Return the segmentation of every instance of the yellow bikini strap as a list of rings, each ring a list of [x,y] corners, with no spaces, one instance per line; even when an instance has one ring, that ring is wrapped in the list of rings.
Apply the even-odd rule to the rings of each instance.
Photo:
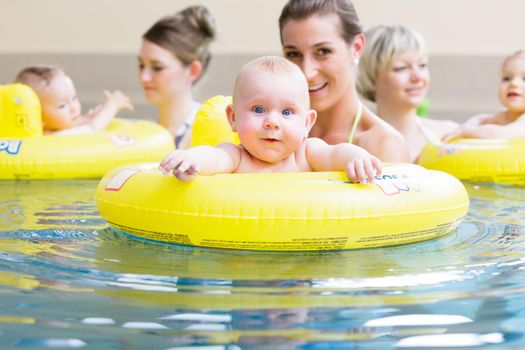
[[[354,135],[357,128],[357,126],[361,118],[362,114],[363,107],[361,102],[358,99],[357,103],[358,103],[357,107],[357,111],[355,116],[354,121],[351,132],[350,131],[348,142],[349,143],[351,144],[353,140]]]

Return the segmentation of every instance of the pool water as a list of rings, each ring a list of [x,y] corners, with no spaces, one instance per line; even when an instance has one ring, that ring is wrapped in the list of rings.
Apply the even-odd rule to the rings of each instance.
[[[97,213],[94,195],[97,181],[2,181],[0,188],[0,349],[201,349],[205,350],[238,349],[525,349],[525,188],[465,183],[472,201],[469,213],[456,232],[439,240],[404,246],[364,250],[296,253],[217,250],[163,244],[137,239],[108,227]]]

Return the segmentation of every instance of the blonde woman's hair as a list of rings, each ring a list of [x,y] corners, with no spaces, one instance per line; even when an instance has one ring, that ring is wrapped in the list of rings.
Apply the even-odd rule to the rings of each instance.
[[[375,87],[378,76],[390,68],[395,58],[403,54],[410,52],[419,52],[426,55],[427,51],[426,44],[422,35],[416,31],[400,25],[381,25],[372,28],[365,33],[366,37],[366,46],[360,60],[357,83],[358,92],[365,98],[371,101],[375,102]]]

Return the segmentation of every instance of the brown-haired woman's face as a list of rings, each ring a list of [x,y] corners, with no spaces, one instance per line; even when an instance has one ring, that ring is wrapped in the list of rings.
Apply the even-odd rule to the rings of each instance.
[[[303,20],[289,20],[283,27],[282,33],[283,51],[285,57],[299,66],[307,78],[312,108],[320,112],[332,106],[347,96],[349,90],[354,90],[355,80],[355,67],[353,63],[357,56],[353,46],[346,43],[342,38],[339,18],[334,14],[327,15],[315,15]]]
[[[170,51],[147,40],[143,40],[138,58],[139,64],[139,75],[140,81],[145,93],[146,98],[150,103],[159,104],[165,103],[188,89],[191,89],[192,81],[189,67],[184,66],[180,60]]]

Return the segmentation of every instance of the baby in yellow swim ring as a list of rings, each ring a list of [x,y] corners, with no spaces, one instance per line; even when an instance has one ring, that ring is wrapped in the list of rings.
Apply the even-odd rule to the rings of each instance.
[[[275,56],[264,56],[249,62],[240,71],[235,82],[233,94],[233,104],[227,106],[226,113],[231,129],[237,133],[242,144],[222,143],[216,146],[200,146],[170,152],[160,163],[160,170],[165,174],[173,173],[181,181],[191,181],[197,174],[208,175],[222,173],[298,172],[319,171],[345,171],[350,180],[364,183],[367,177],[372,183],[375,175],[381,175],[381,162],[361,147],[346,143],[330,145],[318,138],[308,138],[308,134],[316,119],[316,112],[310,108],[307,79],[296,65],[281,57]]]
[[[45,134],[83,134],[101,131],[106,129],[108,125],[118,112],[123,109],[134,110],[129,98],[119,91],[104,91],[106,99],[103,103],[91,109],[86,116],[81,116],[81,105],[77,97],[76,89],[72,80],[63,70],[55,66],[43,65],[38,65],[25,68],[15,77],[15,82],[28,85],[35,91],[39,98],[42,111],[42,122]]]
[[[506,109],[494,114],[480,114],[471,118],[461,125],[453,132],[443,137],[443,141],[449,141],[455,138],[497,138],[502,139],[525,138],[525,51],[519,50],[504,59],[501,69],[501,79],[499,87],[499,99],[501,103]]]

